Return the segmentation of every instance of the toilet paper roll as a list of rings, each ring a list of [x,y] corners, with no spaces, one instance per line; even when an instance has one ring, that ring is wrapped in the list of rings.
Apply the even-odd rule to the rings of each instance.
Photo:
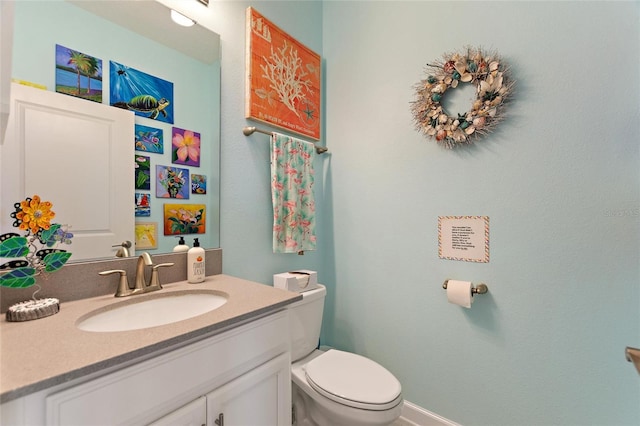
[[[466,308],[470,308],[473,302],[472,291],[472,282],[466,281],[448,280],[447,285],[447,296],[449,303],[453,303]]]

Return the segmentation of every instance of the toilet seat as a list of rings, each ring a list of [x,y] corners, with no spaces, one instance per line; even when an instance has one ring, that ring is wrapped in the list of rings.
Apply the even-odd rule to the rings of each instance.
[[[305,364],[305,375],[310,386],[320,394],[338,403],[356,408],[378,411],[387,410],[396,406],[402,401],[401,392],[401,384],[388,370],[368,358],[355,354],[332,349]]]

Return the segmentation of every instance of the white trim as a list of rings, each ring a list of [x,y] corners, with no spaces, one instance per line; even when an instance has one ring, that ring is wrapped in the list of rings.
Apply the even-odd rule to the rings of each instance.
[[[429,411],[405,400],[402,410],[401,419],[411,425],[420,426],[461,426],[461,425]]]

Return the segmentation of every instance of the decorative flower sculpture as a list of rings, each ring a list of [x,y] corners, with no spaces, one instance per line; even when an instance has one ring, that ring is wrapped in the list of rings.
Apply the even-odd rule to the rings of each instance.
[[[51,209],[53,204],[48,201],[42,201],[38,195],[14,204],[15,210],[10,216],[14,219],[13,226],[25,232],[24,237],[16,233],[7,233],[0,236],[0,258],[23,258],[19,260],[9,261],[0,265],[0,270],[12,269],[6,273],[0,276],[0,286],[14,288],[26,288],[36,284],[36,276],[56,271],[62,267],[72,255],[68,251],[54,248],[60,243],[71,244],[72,233],[67,232],[68,226],[50,222],[56,215]]]
[[[496,53],[487,53],[481,49],[468,47],[465,53],[444,54],[444,61],[428,64],[427,78],[415,85],[416,97],[411,106],[416,129],[427,136],[435,138],[437,142],[448,148],[471,143],[481,135],[491,132],[496,124],[501,121],[505,104],[511,96],[514,83],[510,78],[509,69]],[[451,115],[443,108],[441,101],[446,91],[458,87],[460,82],[473,84],[476,88],[476,98],[467,112]]]

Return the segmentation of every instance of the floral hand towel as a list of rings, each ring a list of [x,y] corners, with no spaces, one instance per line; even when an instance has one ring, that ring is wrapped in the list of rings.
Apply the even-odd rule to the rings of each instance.
[[[314,175],[313,160],[315,153],[315,148],[314,144],[274,132],[271,137],[271,176],[273,212],[273,253],[296,253],[307,250],[315,250],[316,246],[315,225],[315,204],[313,194]]]

